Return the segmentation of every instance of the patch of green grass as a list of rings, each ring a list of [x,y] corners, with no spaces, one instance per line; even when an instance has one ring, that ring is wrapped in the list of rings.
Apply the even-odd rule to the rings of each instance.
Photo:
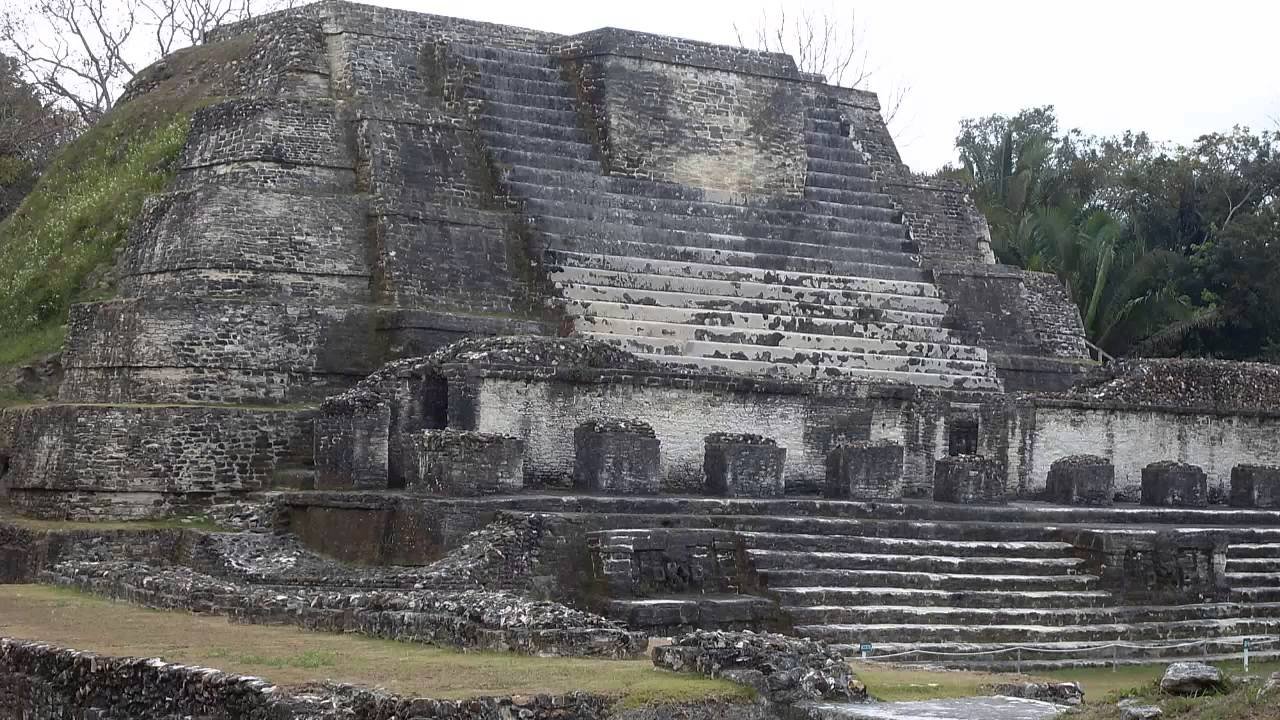
[[[145,71],[148,91],[122,103],[60,152],[16,210],[0,224],[0,336],[6,339],[0,349],[0,367],[13,366],[60,348],[70,304],[109,297],[115,292],[101,270],[112,260],[147,197],[166,188],[176,169],[176,161],[187,137],[192,111],[217,99],[229,82],[228,63],[248,54],[253,40],[243,37],[181,51],[167,58],[165,63]]]
[[[1167,668],[1167,662],[1149,665],[1120,666],[1115,669],[1104,667],[1049,671],[1042,673],[1043,676],[1058,681],[1079,682],[1086,691],[1086,702],[1114,702],[1122,697],[1153,692],[1158,693],[1157,683]],[[1265,676],[1280,669],[1280,662],[1254,663],[1250,666],[1250,674]],[[1225,675],[1236,676],[1244,674],[1242,662],[1211,663],[1222,670]]]
[[[752,701],[753,690],[729,682],[656,669],[648,659],[623,661],[585,658],[546,658],[494,652],[464,652],[421,644],[303,630],[295,627],[231,624],[225,618],[146,609],[60,588],[31,585],[0,585],[0,636],[36,640],[106,655],[162,658],[169,661],[258,676],[285,687],[300,687],[326,680],[375,687],[410,696],[455,699],[474,697],[584,692],[617,698],[623,708],[705,700]]]
[[[888,702],[929,700],[983,695],[982,686],[998,683],[1035,681],[1032,677],[1024,675],[929,669],[910,666],[868,662],[850,661],[855,673],[866,686],[870,695],[877,699]]]

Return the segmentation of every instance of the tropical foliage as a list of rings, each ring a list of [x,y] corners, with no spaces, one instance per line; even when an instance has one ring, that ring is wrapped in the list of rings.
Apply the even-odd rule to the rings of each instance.
[[[1187,355],[1280,360],[1280,177],[1280,132],[1234,128],[1230,132],[1206,135],[1185,146],[1156,143],[1142,132],[1099,138],[1060,129],[1052,106],[1027,109],[1013,116],[995,115],[963,121],[957,141],[961,165],[941,172],[973,183],[975,198],[991,225],[993,247],[1002,262],[1059,275],[1078,305],[1089,339],[1112,354]]]

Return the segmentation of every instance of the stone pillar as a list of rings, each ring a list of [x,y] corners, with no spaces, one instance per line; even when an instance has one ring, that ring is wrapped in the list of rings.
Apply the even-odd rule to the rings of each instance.
[[[1203,470],[1197,466],[1173,461],[1159,461],[1150,464],[1143,469],[1141,484],[1141,504],[1153,506],[1194,507],[1204,507],[1208,505],[1207,477]]]
[[[403,456],[407,492],[427,495],[470,496],[513,493],[522,489],[524,444],[522,440],[513,437],[477,432],[445,429],[424,431],[406,435]]]
[[[389,454],[390,408],[388,403],[377,395],[353,390],[323,403],[314,424],[314,438],[315,488],[320,489],[384,489],[388,487],[389,473],[388,458]]]
[[[955,455],[936,460],[933,497],[934,501],[968,504],[1002,504],[1006,503],[1002,468],[995,459],[976,455]]]
[[[1241,464],[1234,467],[1231,474],[1231,483],[1229,503],[1233,507],[1256,508],[1280,508],[1280,466]]]
[[[1065,457],[1054,462],[1048,474],[1046,492],[1046,499],[1050,502],[1068,505],[1108,506],[1113,504],[1115,491],[1115,475],[1114,468],[1110,461],[1102,457],[1084,454]]]
[[[827,457],[824,496],[830,498],[871,499],[891,500],[901,499],[904,458],[904,447],[898,443],[857,441],[842,444],[832,449]]]
[[[641,420],[590,420],[578,426],[574,433],[575,453],[574,487],[582,491],[627,495],[657,494],[660,490],[661,477],[660,444],[651,426]]]
[[[786,493],[783,472],[787,449],[778,446],[773,439],[751,434],[714,433],[707,436],[704,441],[704,472],[707,492],[712,495],[731,497],[753,497],[766,498],[781,497]]]

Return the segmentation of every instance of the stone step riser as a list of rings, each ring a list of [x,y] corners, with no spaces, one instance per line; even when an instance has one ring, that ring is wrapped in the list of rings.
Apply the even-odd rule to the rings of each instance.
[[[1229,554],[1226,569],[1227,573],[1267,573],[1280,576],[1280,558],[1244,558],[1232,557]]]
[[[1258,572],[1232,572],[1228,570],[1225,576],[1227,582],[1233,589],[1248,588],[1280,588],[1280,573]]]
[[[596,318],[592,324],[611,335],[636,337],[664,343],[699,341],[748,345],[772,342],[784,342],[814,349],[832,348],[855,354],[895,356],[912,356],[943,360],[957,359],[980,363],[986,362],[985,350],[961,345],[893,341],[869,337],[859,338],[843,336],[772,332],[755,332],[696,325]]]
[[[1004,522],[982,523],[959,523],[846,519],[834,518],[761,516],[737,515],[707,518],[708,526],[775,534],[797,533],[809,536],[826,534],[891,540],[970,541],[995,542],[1054,542],[1059,530],[1041,524]]]
[[[897,554],[910,553],[933,556],[951,556],[959,558],[987,557],[1007,555],[1015,556],[1022,560],[1059,560],[1070,558],[1073,548],[1068,543],[1052,542],[967,542],[950,539],[909,539],[890,536],[810,535],[797,532],[786,534],[748,533],[745,537],[750,549],[758,551],[789,552],[858,553]]]
[[[809,155],[807,163],[807,170],[811,173],[819,173],[853,179],[861,179],[872,180],[873,171],[871,167],[860,162],[851,162],[838,159],[830,159],[823,157],[816,157]],[[814,150],[811,146],[808,150]]]
[[[534,109],[554,110],[563,113],[569,113],[576,118],[576,103],[573,97],[566,95],[549,95],[521,92],[498,88],[478,86],[466,86],[463,91],[464,97],[478,100]]]
[[[488,146],[495,148],[501,148],[532,153],[536,153],[577,160],[593,160],[594,146],[584,142],[556,140],[488,131],[482,131],[481,135]]]
[[[950,339],[945,329],[876,323],[859,323],[788,316],[767,316],[621,303],[571,300],[567,305],[575,315],[591,324],[596,318],[678,324],[747,330],[770,330],[817,335],[825,334],[852,337],[871,337],[916,342],[947,344]],[[614,333],[612,323],[597,327],[580,327],[579,330],[628,335],[633,333]]]
[[[1248,588],[1233,588],[1230,594],[1230,600],[1240,602],[1280,602],[1280,587],[1250,587]]]
[[[1077,670],[1084,667],[1109,667],[1115,664],[1123,666],[1170,663],[1179,661],[1194,662],[1240,662],[1242,639],[1223,638],[1212,640],[1202,646],[1168,648],[1153,642],[1151,647],[1092,648],[1089,644],[1081,644],[1082,649],[1051,653],[1003,651],[993,655],[962,656],[980,650],[992,650],[999,647],[968,644],[929,644],[927,648],[946,655],[921,653],[893,658],[892,662],[1000,673],[1059,670]],[[875,654],[892,654],[919,649],[918,646],[883,644],[875,646]],[[1273,662],[1280,658],[1280,651],[1250,653],[1254,663]],[[858,654],[858,645],[834,644],[831,648],[852,658]]]
[[[807,121],[804,135],[805,143],[810,146],[819,146],[831,149],[851,151],[856,151],[850,139],[838,133],[838,123],[834,129],[830,128],[820,130],[814,125],[814,121]],[[860,152],[855,156],[865,164],[866,158]]]
[[[598,254],[656,260],[679,263],[684,262],[740,268],[744,267],[785,272],[837,275],[886,281],[927,282],[930,273],[917,267],[887,265],[838,259],[806,257],[775,252],[753,251],[743,248],[728,248],[722,241],[710,247],[645,240],[630,240],[539,232],[542,248],[582,254]],[[709,242],[704,236],[681,235],[679,239]]]
[[[1061,575],[1077,572],[1084,562],[1077,558],[1034,558],[985,556],[967,557],[865,553],[786,552],[749,550],[748,557],[756,568],[762,570],[860,570],[890,569],[898,571],[955,574],[997,575],[1010,573],[1021,575]]]
[[[1227,553],[1228,559],[1247,558],[1270,558],[1280,560],[1280,544],[1264,543],[1251,544],[1232,544],[1228,546]]]
[[[638,289],[608,285],[586,285],[573,283],[561,287],[564,297],[585,302],[602,302],[645,305],[736,313],[782,316],[907,325],[928,328],[942,328],[944,318],[942,314],[904,311],[881,307],[882,303],[869,303],[863,306],[845,305],[712,295],[693,292]]]
[[[482,131],[488,131],[526,138],[534,138],[584,144],[590,144],[584,132],[576,126],[555,124],[549,124],[498,116],[483,116],[478,120]]]
[[[477,80],[468,86],[469,89],[475,89],[485,92],[493,91],[526,97],[553,98],[558,101],[567,100],[571,107],[576,98],[575,91],[570,84],[557,77],[552,80],[531,79],[511,76],[482,73]]]
[[[957,592],[903,588],[843,588],[822,593],[793,590],[774,592],[784,607],[813,614],[802,615],[813,619],[808,624],[858,624],[845,618],[847,612],[857,612],[869,607],[900,607],[958,609],[998,610],[1014,607],[1034,610],[1100,608],[1115,606],[1116,601],[1109,593],[1098,591],[1054,591],[1011,593],[1002,591],[977,591]],[[796,623],[801,622],[801,615],[796,615]]]
[[[473,66],[484,77],[499,77],[516,78],[547,83],[565,82],[558,64],[547,63],[549,56],[542,56],[527,62],[506,62],[478,57],[472,54],[463,52],[457,55],[465,62]]]
[[[822,171],[810,166],[806,174],[806,186],[825,188],[856,192],[881,192],[880,183],[869,177],[851,176]]]
[[[504,102],[497,98],[490,97],[484,99],[479,120],[481,124],[491,119],[495,121],[510,120],[521,120],[546,125],[569,128],[577,126],[578,118],[576,110],[570,109],[556,109],[541,107],[535,107],[514,103]]]
[[[840,293],[869,293],[926,299],[931,302],[940,302],[936,287],[928,283],[887,280],[850,276],[797,273],[742,266],[730,266],[659,260],[650,258],[562,252],[551,250],[546,255],[549,264],[565,269],[590,270],[619,274],[634,273],[691,280],[702,280],[732,284],[752,282],[796,288],[800,290]]]
[[[468,59],[480,59],[504,65],[522,65],[542,67],[560,67],[560,61],[557,57],[544,53],[501,48],[485,45],[473,45],[462,43],[454,43],[449,46],[451,52]]]
[[[998,378],[964,375],[944,375],[925,373],[912,373],[850,368],[831,365],[796,365],[735,359],[727,357],[698,357],[651,354],[638,354],[644,359],[665,364],[684,371],[707,372],[734,375],[754,375],[779,379],[811,381],[839,380],[843,379],[879,383],[893,383],[941,388],[958,391],[987,392],[1002,392],[1002,383]]]
[[[1024,626],[888,625],[799,625],[794,628],[797,635],[832,643],[890,643],[923,642],[983,643],[1106,642],[1120,641],[1137,642],[1192,640],[1224,636],[1267,635],[1280,633],[1280,619],[1241,619],[1235,620],[1137,624],[1074,626]]]
[[[619,224],[603,219],[592,220],[560,217],[539,214],[528,218],[531,226],[544,233],[596,239],[604,241],[650,243],[670,246],[693,247],[752,254],[765,254],[844,262],[872,266],[900,267],[912,271],[912,279],[924,277],[916,258],[899,250],[890,249],[887,241],[878,249],[808,243],[779,239],[755,237],[669,227]],[[506,151],[491,150],[501,162]],[[754,267],[755,263],[745,264]]]
[[[877,607],[810,607],[788,606],[783,608],[792,622],[799,625],[979,625],[989,626],[1012,625],[1065,626],[1184,622],[1199,620],[1227,620],[1235,618],[1280,618],[1280,608],[1253,609],[1246,605],[1208,607],[1196,606],[1137,608],[1100,606],[1096,607],[1022,608],[1016,597],[1009,597],[1011,607],[1004,608],[905,607],[901,606]]]
[[[968,363],[963,367],[953,367],[957,361],[935,360],[902,356],[841,354],[837,355],[815,351],[813,355],[822,360],[798,359],[792,355],[769,357],[761,355],[748,346],[721,343],[666,341],[660,339],[618,335],[613,333],[583,333],[587,337],[617,345],[630,352],[643,355],[662,355],[686,357],[713,358],[726,356],[766,363],[804,364],[829,366],[849,370],[868,370],[904,373],[927,373],[949,375],[967,374],[993,376],[994,372],[990,366]]]
[[[879,207],[894,208],[894,203],[892,197],[881,193],[855,191],[812,186],[804,188],[804,198],[810,200],[834,206],[861,206],[874,205]]]
[[[508,165],[527,165],[558,170],[599,174],[601,170],[598,161],[578,158],[573,158],[499,147],[490,147],[489,152],[495,161]]]
[[[896,209],[876,205],[854,206],[796,199],[773,202],[731,203],[713,202],[694,197],[654,197],[642,190],[632,193],[608,192],[608,181],[589,187],[567,187],[562,184],[509,182],[512,191],[560,212],[579,211],[584,212],[588,209],[667,214],[683,218],[701,218],[754,225],[783,226],[855,234],[864,233],[870,228],[877,231],[887,225],[899,225],[900,214]],[[590,147],[583,138],[578,143]],[[511,147],[523,150],[512,141]]]
[[[813,161],[818,160],[841,163],[846,166],[853,167],[866,168],[866,176],[870,176],[872,171],[866,163],[864,156],[859,152],[846,145],[843,146],[818,142],[814,142],[815,138],[806,136],[806,152],[812,168]]]
[[[808,225],[781,224],[745,219],[645,211],[544,199],[540,197],[525,197],[526,211],[540,220],[553,218],[588,223],[596,226],[603,224],[725,235],[814,246],[874,251],[885,255],[902,254],[903,258],[890,264],[913,265],[919,261],[906,253],[915,248],[907,238],[904,226],[886,222],[834,219],[829,223],[815,215]],[[812,226],[820,223],[841,225],[840,230]],[[533,149],[520,151],[534,153]],[[553,155],[558,159],[565,155]]]
[[[809,588],[858,588],[883,587],[960,592],[974,590],[996,590],[1013,593],[1020,592],[1064,592],[1093,589],[1097,584],[1097,577],[1085,575],[990,575],[919,573],[881,570],[807,569],[772,569],[758,571],[767,581],[769,587],[781,593],[782,589]]]

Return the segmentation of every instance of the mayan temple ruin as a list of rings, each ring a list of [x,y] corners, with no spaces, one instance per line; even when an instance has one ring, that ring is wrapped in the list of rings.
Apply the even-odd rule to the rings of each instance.
[[[89,544],[0,524],[0,581],[60,583],[151,606],[216,611],[246,619],[537,653],[635,657],[648,639],[700,630],[766,630],[824,642],[838,652],[998,670],[1238,657],[1246,639],[1280,635],[1280,375],[1261,366],[1207,361],[1100,361],[1087,344],[1079,313],[1056,277],[996,263],[983,217],[960,184],[915,174],[901,161],[874,95],[798,71],[792,57],[609,28],[571,36],[326,0],[219,29],[206,45],[235,59],[218,70],[225,93],[196,112],[171,186],[148,199],[116,261],[116,295],[72,308],[56,400],[0,410],[0,496],[15,517],[59,521],[151,520],[205,514],[240,532],[154,531],[144,543],[110,532]],[[559,615],[536,629],[430,627],[445,610],[392,621],[396,598],[467,593],[554,604]],[[137,76],[125,98],[143,99],[174,72],[164,61]],[[1255,650],[1254,658],[1280,658],[1276,644]]]

